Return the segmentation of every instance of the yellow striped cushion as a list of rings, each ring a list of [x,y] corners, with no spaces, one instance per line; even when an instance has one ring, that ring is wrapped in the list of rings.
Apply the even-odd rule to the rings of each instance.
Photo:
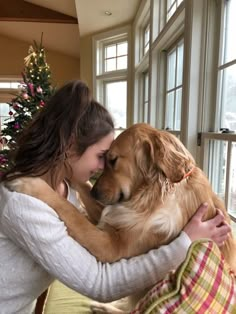
[[[201,240],[193,243],[190,248],[184,263],[180,266],[176,272],[171,272],[160,282],[156,284],[138,304],[131,314],[149,314],[158,313],[165,314],[169,313],[188,314],[203,314],[207,313],[214,314],[221,314],[236,313],[236,290],[235,277],[226,264],[222,255],[216,244],[208,240]]]

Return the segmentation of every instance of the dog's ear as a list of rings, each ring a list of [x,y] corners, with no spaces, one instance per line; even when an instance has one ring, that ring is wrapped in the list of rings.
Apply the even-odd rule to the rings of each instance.
[[[163,131],[159,131],[154,129],[150,134],[146,133],[140,140],[139,149],[136,149],[136,158],[139,168],[142,172],[144,176],[148,177],[152,177],[158,173],[162,172],[165,177],[172,183],[176,183],[182,180],[187,172],[188,173],[195,165],[195,162],[192,156],[177,137],[168,132]]]
[[[152,138],[153,150],[152,148],[153,154],[153,160],[156,165],[161,169],[165,176],[169,179],[171,183],[176,183],[181,181],[184,177],[195,165],[194,159],[190,153],[176,136],[168,132],[164,131],[158,131]]]
[[[152,142],[150,140],[147,136],[142,136],[142,138],[138,138],[135,147],[134,146],[135,152],[135,158],[137,165],[137,167],[142,174],[143,177],[147,179],[153,176],[152,166],[153,164],[154,155]]]

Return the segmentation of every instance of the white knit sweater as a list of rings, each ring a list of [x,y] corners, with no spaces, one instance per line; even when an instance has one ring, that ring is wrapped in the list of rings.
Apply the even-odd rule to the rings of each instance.
[[[178,266],[184,259],[188,248],[190,244],[190,240],[184,232],[168,246],[164,246],[157,250],[152,250],[147,254],[127,260],[122,260],[112,264],[102,264],[85,249],[72,239],[67,233],[65,224],[59,218],[55,211],[41,201],[23,194],[9,191],[0,184],[0,314],[33,313],[36,299],[56,278],[66,285],[82,294],[94,299],[105,302],[117,299],[151,286],[160,279],[170,270]],[[67,197],[71,202],[77,203],[72,189]]]

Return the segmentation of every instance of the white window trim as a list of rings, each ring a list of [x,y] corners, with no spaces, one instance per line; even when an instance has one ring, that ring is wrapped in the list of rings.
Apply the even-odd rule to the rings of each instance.
[[[104,92],[103,83],[121,80],[127,80],[127,126],[131,125],[131,118],[133,113],[131,104],[132,100],[132,88],[131,84],[132,72],[131,65],[132,67],[131,54],[131,24],[114,30],[105,32],[95,35],[92,39],[93,61],[93,86],[92,88],[94,97],[104,104],[104,99],[105,95]],[[127,69],[105,72],[97,74],[97,62],[103,63],[103,59],[97,60],[97,48],[102,49],[103,45],[108,43],[117,42],[117,39],[126,40],[128,41],[128,56]],[[103,54],[99,53],[100,58],[102,58]]]
[[[105,80],[114,77],[118,77],[122,78],[126,76],[127,77],[129,78],[131,73],[130,69],[131,61],[130,62],[131,46],[130,44],[131,40],[131,26],[125,26],[121,28],[119,28],[114,30],[101,33],[97,35],[93,36],[92,40],[93,60],[93,93],[96,99],[97,97],[97,86],[96,88],[97,79],[101,80]],[[99,49],[102,49],[102,45],[105,44],[111,43],[116,41],[117,36],[121,38],[122,39],[127,38],[129,44],[128,45],[128,60],[127,69],[123,70],[111,71],[105,73],[101,73],[97,74],[97,63],[103,64],[102,60],[96,60],[97,58],[97,45],[100,45]],[[98,55],[102,58],[103,54],[102,52]]]
[[[185,10],[184,3],[181,3],[177,9],[175,13],[164,26],[164,22],[163,17],[159,16],[159,19],[163,18],[161,22],[162,24],[161,30],[158,34],[157,29],[155,33],[156,35],[153,42],[151,46],[150,57],[150,78],[149,82],[150,96],[150,124],[158,128],[164,128],[164,120],[165,92],[165,88],[166,80],[164,79],[166,76],[166,51],[183,35],[184,31],[184,26]],[[157,6],[163,3],[158,0],[153,0],[153,7],[155,11]],[[153,10],[152,15],[152,25],[156,16]],[[165,13],[164,6],[162,13]]]

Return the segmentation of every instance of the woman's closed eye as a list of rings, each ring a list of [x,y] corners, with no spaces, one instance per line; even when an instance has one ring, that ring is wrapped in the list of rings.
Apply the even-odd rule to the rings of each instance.
[[[98,154],[98,159],[100,159],[100,160],[105,158],[105,154],[104,153],[99,155]]]

